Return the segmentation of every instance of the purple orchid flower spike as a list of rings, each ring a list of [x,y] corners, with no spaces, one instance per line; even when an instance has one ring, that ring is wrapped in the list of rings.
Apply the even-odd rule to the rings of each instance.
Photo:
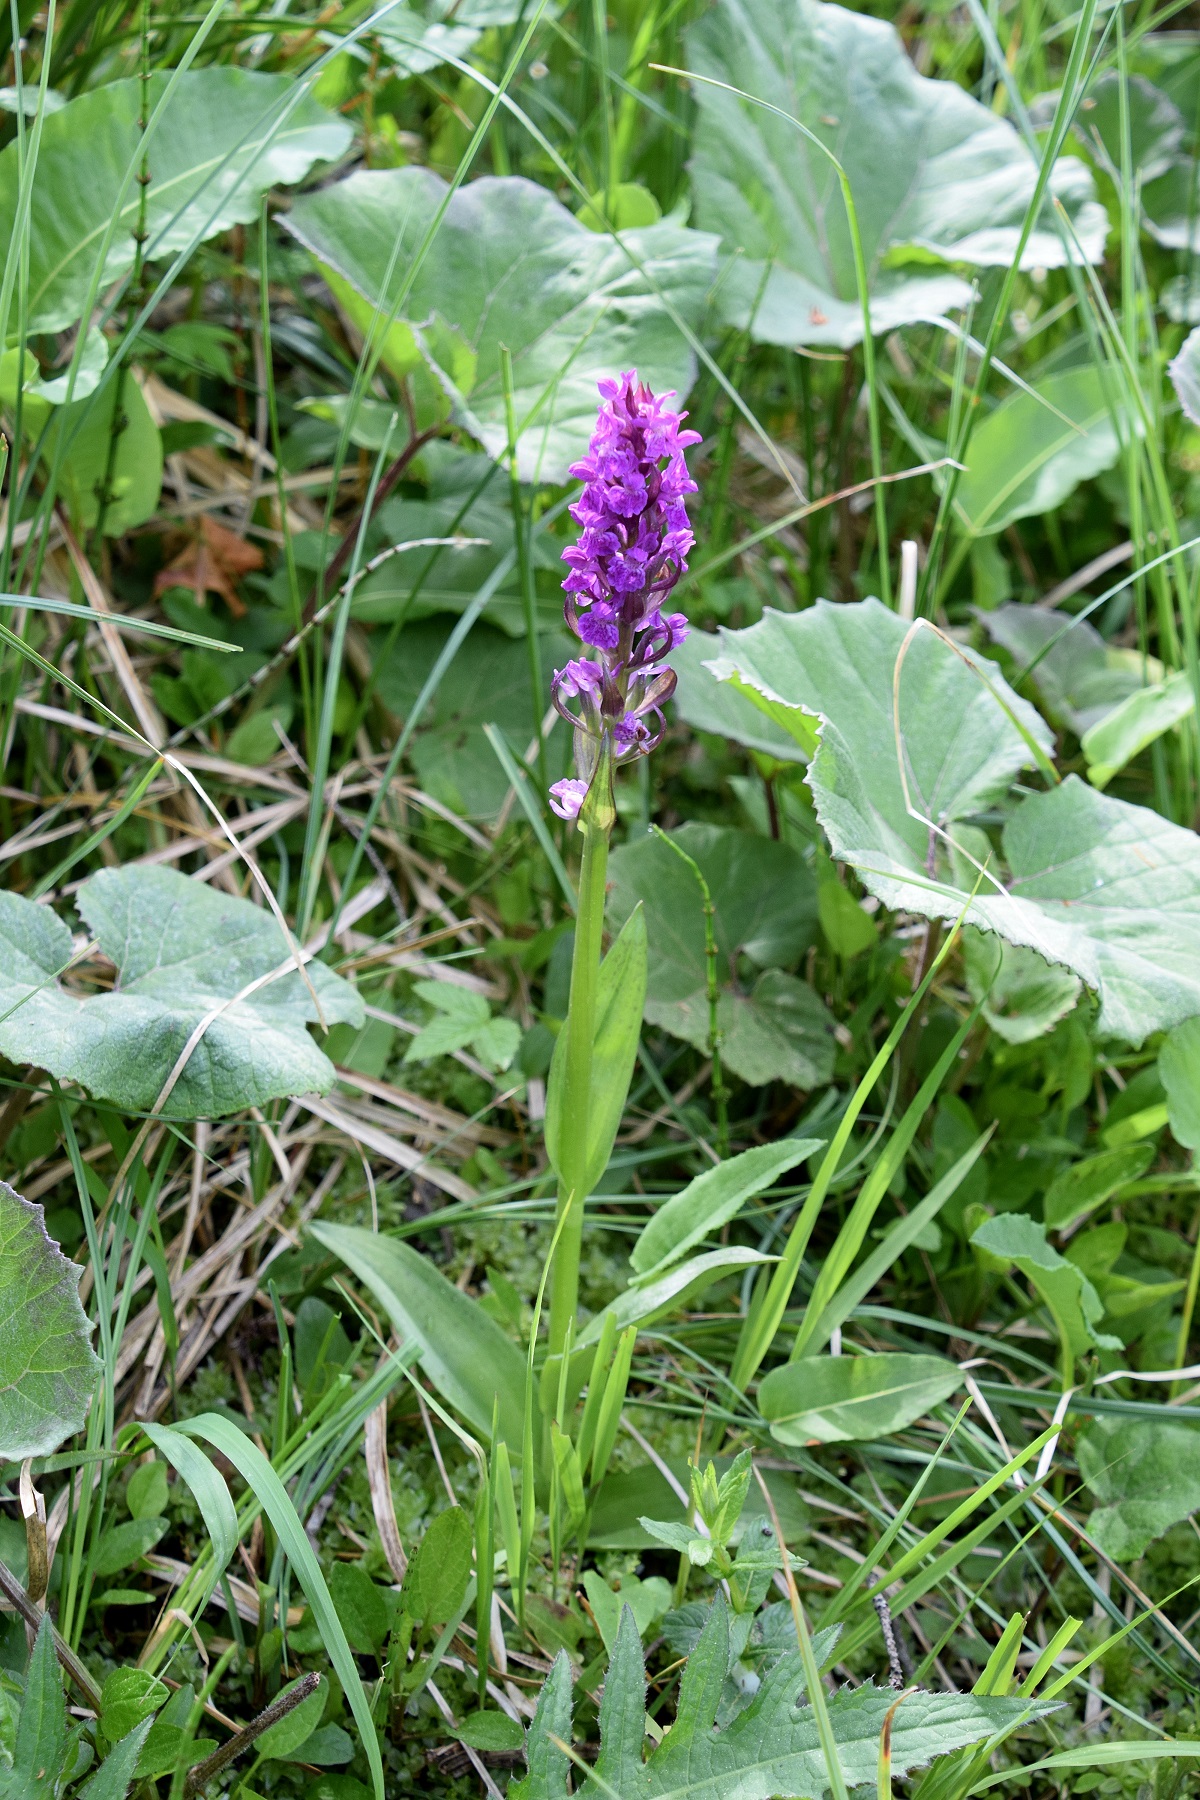
[[[551,807],[561,818],[577,818],[602,760],[608,768],[651,752],[665,730],[662,708],[674,690],[676,678],[666,659],[688,634],[683,614],[663,612],[663,606],[686,567],[693,541],[684,498],[697,490],[684,462],[684,450],[700,441],[700,433],[680,428],[687,415],[670,409],[671,393],[657,396],[631,372],[599,383],[602,403],[587,457],[571,466],[571,474],[585,481],[584,491],[569,510],[581,528],[578,542],[562,552],[570,571],[564,582],[566,623],[591,654],[570,661],[553,679],[555,709],[575,728],[577,778],[558,782],[551,789]]]

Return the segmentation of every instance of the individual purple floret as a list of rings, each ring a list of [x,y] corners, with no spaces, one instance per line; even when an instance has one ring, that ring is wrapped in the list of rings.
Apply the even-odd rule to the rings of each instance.
[[[579,779],[567,778],[555,782],[549,789],[551,809],[563,820],[577,819],[587,792],[587,782]]]
[[[661,708],[675,689],[676,676],[665,660],[686,637],[688,626],[682,613],[663,613],[663,605],[685,569],[693,542],[684,497],[696,491],[682,454],[701,434],[680,428],[687,414],[674,412],[666,404],[674,394],[655,395],[631,373],[599,382],[602,403],[587,457],[571,467],[571,474],[585,481],[583,492],[570,510],[581,529],[578,541],[562,553],[571,570],[564,582],[566,623],[592,654],[573,660],[555,674],[553,693],[556,710],[592,743],[579,746],[589,779],[606,736],[618,763],[650,752],[665,730]],[[568,780],[551,788],[553,810],[566,819],[578,816],[588,781]]]

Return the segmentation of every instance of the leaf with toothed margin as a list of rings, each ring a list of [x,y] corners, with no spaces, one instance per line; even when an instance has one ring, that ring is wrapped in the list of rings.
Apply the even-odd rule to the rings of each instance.
[[[82,1268],[64,1256],[45,1231],[43,1210],[0,1181],[0,1461],[16,1463],[30,1457],[49,1454],[83,1425],[101,1364],[90,1343],[92,1329],[77,1295]]]
[[[113,990],[84,996],[57,979],[73,956],[72,932],[48,907],[0,891],[0,1053],[19,1063],[32,1063],[130,1111],[150,1111],[197,1029],[206,1022],[162,1110],[170,1118],[215,1117],[285,1096],[330,1088],[334,1067],[307,1031],[309,1022],[340,1023],[363,1024],[362,1002],[353,988],[318,961],[307,962],[304,976],[292,965],[294,950],[271,911],[165,868],[137,865],[100,871],[81,886],[76,904],[116,974]]]
[[[805,1679],[798,1649],[786,1650],[766,1672],[751,1702],[720,1732],[714,1729],[730,1663],[730,1618],[725,1596],[718,1592],[682,1674],[676,1720],[644,1761],[645,1671],[637,1625],[629,1609],[623,1610],[603,1690],[600,1717],[601,1748],[593,1773],[579,1768],[576,1792],[594,1800],[722,1800],[821,1800],[831,1784],[813,1710],[805,1701]],[[892,1774],[897,1778],[963,1746],[1009,1732],[1054,1708],[1025,1698],[913,1692],[896,1712],[896,1691],[867,1684],[828,1696],[826,1703],[847,1788],[876,1782],[881,1729],[892,1711]],[[508,1789],[514,1800],[566,1800],[571,1720],[571,1677],[565,1653],[561,1653],[543,1689],[525,1744],[529,1773]]]

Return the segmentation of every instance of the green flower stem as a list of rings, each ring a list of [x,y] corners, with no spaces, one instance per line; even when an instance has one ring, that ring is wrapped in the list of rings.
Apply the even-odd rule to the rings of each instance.
[[[560,1353],[576,1315],[588,1152],[590,1097],[610,824],[587,816],[587,804],[579,825],[584,837],[568,1014],[564,1027],[567,1037],[563,1092],[561,1153],[556,1218],[561,1229],[552,1269],[550,1324],[550,1353]]]

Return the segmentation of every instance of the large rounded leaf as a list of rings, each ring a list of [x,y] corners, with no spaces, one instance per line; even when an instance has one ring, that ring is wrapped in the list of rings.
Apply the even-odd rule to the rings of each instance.
[[[961,523],[972,535],[996,534],[1020,518],[1052,511],[1083,481],[1113,466],[1130,434],[1127,412],[1117,406],[1100,370],[1093,365],[1052,374],[1028,391],[1010,393],[975,429],[970,442],[968,468],[958,485],[955,506]]]
[[[91,1328],[78,1297],[81,1267],[65,1257],[45,1232],[43,1208],[24,1199],[0,1181],[0,1416],[0,1461],[13,1462],[51,1453],[83,1424],[101,1363],[90,1346]]]
[[[524,479],[565,480],[569,464],[582,454],[595,423],[597,379],[633,367],[652,387],[686,393],[694,377],[694,356],[671,313],[696,326],[715,273],[716,240],[666,223],[623,234],[619,243],[588,230],[547,190],[521,178],[483,178],[454,193],[418,269],[412,264],[448,191],[432,171],[411,168],[363,172],[298,202],[285,222],[323,267],[361,299],[416,327],[408,335],[415,359],[425,359],[451,399],[457,419],[496,457],[506,453],[508,441],[501,349],[511,352],[520,471]],[[452,369],[442,344],[458,347]]]
[[[935,316],[969,299],[969,285],[937,261],[993,266],[1011,264],[1037,178],[1037,164],[1013,128],[954,84],[917,76],[892,25],[815,0],[721,0],[687,37],[691,68],[778,108],[784,117],[707,84],[696,84],[699,114],[692,178],[697,220],[739,255],[720,291],[729,316],[763,342],[851,345],[862,337],[862,317],[846,211],[834,165],[792,122],[796,118],[832,150],[848,174],[863,242],[874,331]],[[1087,257],[1101,255],[1108,222],[1083,163],[1065,158],[1052,173],[1051,193],[1064,204]],[[1059,266],[1066,256],[1048,206],[1023,251],[1024,265]]]
[[[1002,859],[982,831],[960,822],[1003,800],[1020,770],[1048,752],[1052,739],[1039,715],[1012,692],[996,670],[929,630],[912,637],[897,683],[896,660],[912,628],[873,600],[835,607],[823,603],[799,615],[770,614],[746,631],[722,633],[722,654],[711,666],[724,677],[737,679],[777,719],[806,737],[819,717],[819,745],[807,778],[834,855],[854,865],[865,885],[889,906],[949,921],[961,918],[1074,971],[1101,997],[1100,1030],[1137,1042],[1200,1012],[1200,839],[1155,813],[1096,792],[1073,776],[1008,808],[1001,839]]]
[[[815,937],[817,918],[816,879],[795,848],[739,831],[692,822],[671,835],[702,872],[713,900],[719,989],[718,1014],[722,1057],[729,1069],[754,1085],[780,1078],[807,1090],[829,1079],[833,1063],[832,1020],[817,993],[784,969],[796,963]],[[610,909],[614,922],[622,922],[639,902],[645,906],[649,949],[646,1018],[699,1048],[707,1048],[710,1026],[702,891],[693,870],[666,842],[649,836],[620,848],[612,856]],[[763,971],[750,985],[737,979],[742,956]]]
[[[78,909],[119,974],[113,991],[81,998],[56,980],[73,954],[71,932],[50,910],[14,894],[0,893],[0,1052],[19,1063],[34,1063],[132,1111],[150,1111],[196,1027],[210,1019],[163,1108],[166,1115],[183,1118],[216,1116],[287,1095],[329,1089],[334,1068],[306,1029],[318,1016],[309,986],[295,968],[286,969],[291,949],[272,913],[167,869],[139,865],[102,871],[82,885]],[[362,1004],[355,990],[320,963],[311,962],[306,977],[319,998],[326,1025],[363,1022]],[[279,977],[244,992],[279,969]]]
[[[148,259],[161,261],[234,224],[257,220],[261,194],[274,184],[300,181],[317,159],[336,159],[350,142],[351,126],[298,93],[294,78],[222,67],[189,70],[177,78],[167,113],[145,147],[150,180],[145,197]],[[138,180],[125,177],[140,166],[142,137],[138,124],[142,103],[139,80],[130,78],[97,88],[45,116],[32,198],[27,329],[39,333],[70,327],[79,319],[111,221],[117,219],[100,273],[102,288],[133,268],[142,195]],[[7,256],[18,202],[21,163],[15,140],[0,155],[0,241]],[[150,76],[148,97],[151,115],[172,77],[162,73]]]

